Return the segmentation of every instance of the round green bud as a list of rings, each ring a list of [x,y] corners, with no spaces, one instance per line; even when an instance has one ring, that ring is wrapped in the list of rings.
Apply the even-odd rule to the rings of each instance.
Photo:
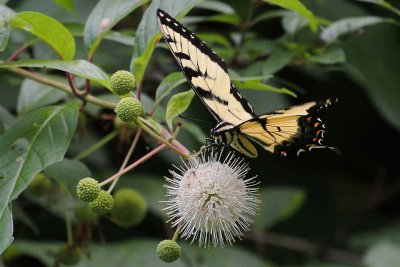
[[[161,260],[167,263],[170,263],[177,260],[180,257],[181,253],[181,248],[175,241],[169,240],[162,240],[158,245],[156,250],[157,254],[160,259]]]
[[[44,194],[49,193],[52,189],[52,182],[50,177],[44,173],[42,172],[39,173],[35,175],[35,176],[29,185],[27,190],[31,193],[35,195],[40,196]]]
[[[83,206],[85,207],[75,207],[75,215],[78,221],[82,223],[92,224],[96,222],[98,215],[87,205]]]
[[[97,198],[101,188],[97,180],[94,179],[90,177],[86,177],[86,178],[81,179],[78,184],[76,189],[76,193],[77,195],[81,200],[89,202]]]
[[[111,77],[111,88],[112,90],[115,94],[120,96],[128,94],[134,87],[135,85],[135,78],[133,74],[128,71],[122,70],[115,72]]]
[[[138,224],[145,218],[147,210],[147,204],[145,200],[142,195],[135,190],[129,188],[125,188],[116,192],[114,196],[114,206],[112,211],[112,215],[115,220],[117,224],[123,227],[130,227],[134,226]]]
[[[115,111],[117,115],[121,120],[125,122],[129,122],[133,121],[139,117],[144,115],[144,111],[141,104],[136,98],[132,97],[127,97],[120,100],[115,109]]]
[[[57,257],[58,261],[59,262],[65,265],[73,265],[77,264],[80,260],[82,256],[81,252],[79,248],[79,247],[73,245],[73,246],[66,245],[60,249],[57,253]]]
[[[103,190],[102,189],[99,193],[97,198],[89,203],[90,208],[97,214],[100,215],[104,215],[110,213],[113,207],[113,197],[107,192]]]

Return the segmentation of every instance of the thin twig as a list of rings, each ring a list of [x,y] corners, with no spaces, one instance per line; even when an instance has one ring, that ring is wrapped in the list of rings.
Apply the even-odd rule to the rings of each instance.
[[[73,93],[69,86],[61,82],[56,81],[43,76],[38,74],[21,68],[15,67],[5,68],[9,71],[24,77],[29,78],[40,83],[52,86],[69,94],[73,95]],[[103,100],[92,95],[87,95],[82,98],[86,101],[102,107],[110,109],[114,109],[117,105],[114,103],[109,101]],[[0,61],[0,64],[4,62]]]
[[[254,233],[248,237],[248,238],[257,242],[290,250],[294,251],[299,252],[308,256],[313,257],[318,257],[330,261],[339,263],[346,264],[353,266],[361,266],[361,256],[354,252],[324,246],[310,241],[305,239],[279,233],[269,232],[265,233]]]
[[[161,143],[165,144],[165,145],[176,153],[187,159],[188,158],[190,157],[190,154],[188,150],[181,144],[175,140],[173,140],[170,142],[158,134],[153,131],[144,123],[138,118],[136,122],[141,128]]]
[[[156,148],[145,155],[121,171],[120,171],[114,175],[100,183],[100,186],[107,184],[122,175],[131,170],[157,153],[167,147],[165,144],[161,144]]]
[[[123,162],[121,166],[119,171],[121,171],[125,168],[128,163],[131,156],[137,144],[142,132],[142,128],[138,128],[138,129],[130,147],[128,153],[127,153]],[[113,182],[107,191],[110,194],[118,181],[120,177],[117,177]]]
[[[24,44],[24,45],[15,51],[7,60],[7,62],[9,62],[13,61],[23,52],[32,45],[30,44]]]

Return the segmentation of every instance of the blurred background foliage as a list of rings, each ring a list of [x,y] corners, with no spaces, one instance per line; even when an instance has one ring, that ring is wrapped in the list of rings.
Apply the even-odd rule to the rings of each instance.
[[[292,160],[282,159],[265,152],[256,159],[249,159],[252,174],[257,174],[261,182],[263,203],[252,232],[232,247],[213,249],[202,249],[182,241],[184,257],[170,266],[318,266],[400,266],[400,168],[399,164],[400,94],[400,7],[398,1],[368,0],[319,0],[281,1],[187,1],[193,8],[181,21],[195,32],[228,63],[231,76],[236,78],[237,85],[259,114],[306,101],[338,97],[339,102],[321,115],[328,121],[328,144],[340,148],[343,156],[327,151],[317,151]],[[109,143],[80,161],[70,159],[114,130],[112,111],[89,104],[79,115],[77,129],[65,155],[43,170],[51,179],[51,191],[39,194],[29,190],[22,193],[12,204],[15,239],[3,254],[0,266],[55,266],[55,252],[66,243],[65,212],[81,205],[69,191],[73,191],[78,179],[90,175],[103,179],[115,173],[122,161],[132,136],[122,131]],[[27,1],[3,1],[0,11],[3,26],[1,30],[1,60],[5,60],[19,48],[35,38],[24,32],[8,27],[6,23],[9,12],[36,11],[56,19],[71,31],[76,42],[75,59],[85,59],[95,51],[94,64],[109,74],[121,69],[133,68],[136,74],[141,72],[139,59],[150,40],[137,29],[148,6],[173,5],[181,1],[131,1],[114,1],[31,0]],[[143,195],[150,208],[145,220],[136,227],[123,229],[104,217],[85,224],[73,217],[75,238],[82,241],[86,256],[76,265],[83,266],[164,266],[154,253],[158,241],[172,236],[172,231],[165,223],[166,218],[159,201],[166,199],[162,176],[167,176],[172,163],[179,163],[179,158],[170,152],[163,152],[123,177],[117,187],[133,187]],[[8,72],[0,70],[0,143],[17,117],[28,122],[27,114],[42,114],[37,109],[69,99],[64,92]],[[146,69],[142,83],[144,104],[149,112],[159,85],[168,74],[179,71],[165,44],[160,42],[148,62],[144,61]],[[199,100],[195,98],[183,116],[201,121],[185,120],[179,141],[190,149],[198,149],[215,123]],[[126,12],[115,19],[115,27],[96,45],[88,29],[103,12],[114,16],[112,5],[127,5]],[[55,59],[56,55],[45,43],[36,41],[18,58]],[[8,202],[3,197],[0,235],[2,250],[7,246],[11,234],[10,209],[4,209]],[[155,143],[145,134],[132,158],[136,159]],[[171,83],[164,81],[166,89],[177,83],[174,93],[190,89],[187,83],[175,82],[183,77],[175,73]],[[92,94],[117,102],[102,85],[94,83]],[[153,117],[162,123],[170,94],[163,101]],[[49,71],[45,75],[65,82],[61,72]],[[77,86],[83,86],[85,80],[77,78]],[[280,92],[273,92],[273,88],[285,88]],[[3,190],[8,186],[0,180]],[[190,7],[178,11],[187,13]],[[154,30],[157,25],[146,25]]]

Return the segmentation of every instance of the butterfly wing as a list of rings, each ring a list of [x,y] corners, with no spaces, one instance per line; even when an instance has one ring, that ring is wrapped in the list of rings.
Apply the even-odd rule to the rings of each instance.
[[[235,128],[239,135],[243,135],[261,146],[266,150],[284,156],[296,154],[297,155],[305,151],[317,148],[334,148],[323,145],[325,127],[321,119],[315,115],[321,109],[331,105],[331,99],[324,102],[311,102],[281,110],[276,111],[270,114],[265,114],[245,122]]]
[[[219,122],[226,122],[235,126],[254,117],[254,109],[233,85],[228,74],[225,62],[218,56],[202,41],[198,37],[169,15],[158,8],[157,12],[158,24],[164,39],[193,89],[214,117]]]

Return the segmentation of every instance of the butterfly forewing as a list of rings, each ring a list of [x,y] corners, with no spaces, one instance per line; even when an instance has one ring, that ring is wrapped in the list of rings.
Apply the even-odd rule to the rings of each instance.
[[[225,62],[219,57],[203,42],[190,31],[162,10],[158,10],[157,14],[159,26],[163,36],[170,49],[192,87],[196,93],[217,120],[227,122],[233,125],[237,125],[254,117],[254,111],[252,107],[234,87],[231,82]]]

